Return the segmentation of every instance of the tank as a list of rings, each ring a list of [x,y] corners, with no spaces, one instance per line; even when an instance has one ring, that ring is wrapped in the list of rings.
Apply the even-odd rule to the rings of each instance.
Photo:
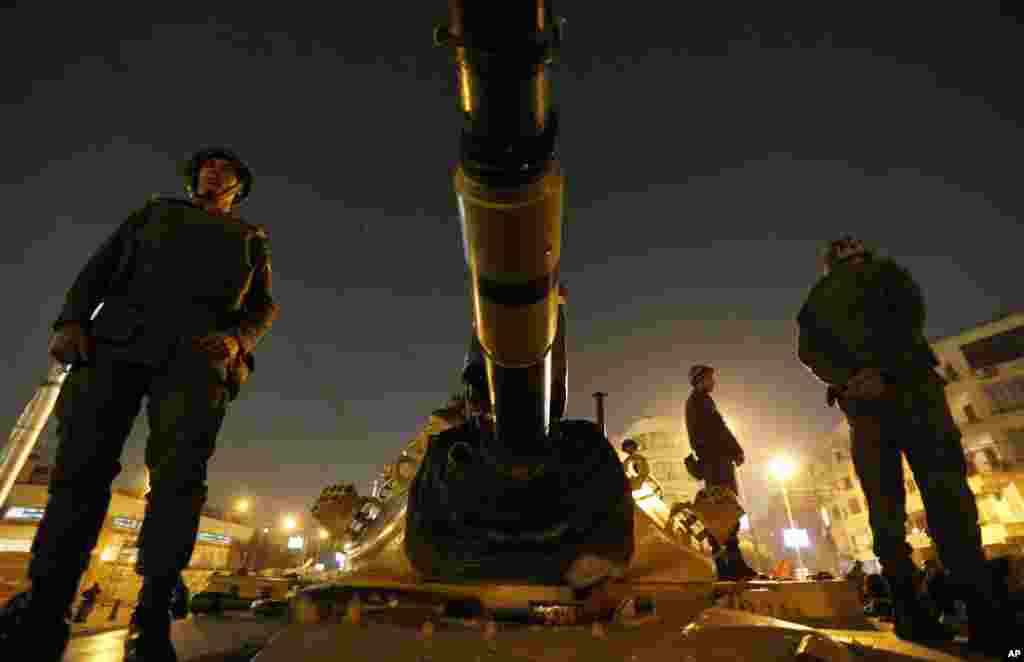
[[[447,25],[435,29],[434,44],[452,53],[461,119],[458,160],[453,178],[469,280],[474,345],[486,374],[486,406],[479,412],[457,397],[434,413],[397,459],[383,471],[373,494],[360,496],[349,486],[328,487],[312,512],[340,543],[348,572],[420,581],[565,585],[580,589],[639,570],[649,577],[660,554],[678,579],[711,580],[711,562],[701,543],[658,496],[657,486],[645,476],[627,476],[623,455],[611,445],[604,430],[603,393],[598,400],[597,421],[563,419],[566,333],[560,308],[565,176],[559,160],[559,112],[553,101],[553,69],[564,40],[566,21],[556,18],[547,0],[495,3],[450,1]]]

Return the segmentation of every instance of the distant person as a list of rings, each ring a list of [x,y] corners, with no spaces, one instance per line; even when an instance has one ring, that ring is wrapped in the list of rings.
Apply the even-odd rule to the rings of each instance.
[[[895,606],[895,632],[902,638],[916,641],[947,640],[953,636],[918,600],[911,549],[906,540],[906,514],[902,454],[906,457],[925,503],[932,537],[944,568],[969,595],[970,648],[1003,656],[1010,647],[1007,609],[998,600],[991,571],[986,567],[975,499],[969,487],[961,435],[947,403],[944,379],[935,371],[938,362],[925,336],[925,303],[920,288],[908,271],[890,259],[877,257],[861,241],[848,236],[829,242],[822,256],[822,276],[813,287],[798,315],[800,360],[826,385],[827,404],[838,403],[850,425],[854,466],[866,498],[876,554],[892,590]]]
[[[170,607],[170,612],[173,619],[178,620],[186,619],[189,613],[190,592],[180,572],[178,578],[173,594]]]
[[[716,385],[714,368],[704,365],[695,365],[690,369],[689,376],[693,390],[685,404],[685,422],[691,446],[703,469],[705,487],[726,487],[738,496],[738,487],[735,468],[742,465],[745,459],[743,449],[724,421],[711,395]],[[719,581],[740,581],[760,577],[758,573],[746,563],[739,546],[738,531],[738,524],[724,542],[716,541],[712,535],[709,539]]]
[[[866,614],[884,619],[894,619],[894,605],[891,587],[883,575],[876,573],[865,575],[863,581],[863,591]]]
[[[865,573],[862,561],[856,560],[845,576],[845,579],[853,584],[857,591],[860,600],[863,601],[863,584]]]
[[[175,659],[170,637],[170,603],[180,573],[190,561],[207,492],[207,469],[223,419],[254,365],[252,352],[279,313],[271,293],[270,251],[266,231],[239,218],[235,207],[252,192],[253,174],[237,155],[224,148],[211,148],[196,153],[181,168],[191,200],[156,198],[129,216],[89,259],[68,292],[49,348],[53,358],[73,366],[55,408],[59,444],[47,507],[34,540],[28,573],[32,589],[13,598],[0,614],[0,659],[13,659],[13,651],[33,650],[33,662],[58,662],[66,647],[70,629],[65,616],[104,522],[111,499],[111,483],[121,470],[120,454],[145,399],[150,432],[145,454],[152,481],[139,541],[137,571],[144,581],[126,640],[125,662]]]
[[[82,600],[74,619],[75,623],[85,623],[88,619],[97,604],[99,596],[102,591],[97,581],[92,586],[81,594]]]

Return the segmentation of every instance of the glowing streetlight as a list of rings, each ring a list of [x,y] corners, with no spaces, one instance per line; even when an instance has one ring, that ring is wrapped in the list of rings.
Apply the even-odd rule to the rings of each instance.
[[[769,463],[769,468],[773,476],[779,483],[782,490],[784,501],[791,530],[796,530],[786,482],[796,473],[798,468],[796,462],[789,457],[785,456],[778,456]],[[793,547],[796,552],[799,570],[803,568],[803,562],[799,543]]]
[[[291,516],[286,516],[283,521],[283,526],[286,530],[290,531],[295,529],[298,525],[296,519]]]
[[[797,465],[795,461],[786,456],[779,456],[771,460],[769,467],[774,478],[783,484],[791,478],[797,472]]]

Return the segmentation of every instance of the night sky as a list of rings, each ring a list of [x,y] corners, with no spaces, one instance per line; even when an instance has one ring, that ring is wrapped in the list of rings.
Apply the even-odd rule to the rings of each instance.
[[[568,19],[568,42],[555,81],[563,116],[562,160],[569,179],[562,274],[569,289],[570,417],[593,417],[592,391],[608,391],[609,432],[615,437],[640,415],[680,415],[688,365],[700,361],[720,368],[717,400],[747,448],[753,474],[759,457],[784,446],[804,451],[839,418],[823,404],[823,390],[795,359],[793,318],[817,275],[816,252],[824,240],[851,231],[908,266],[925,288],[931,335],[947,335],[1021,305],[1022,117],[1019,70],[1024,30],[991,2],[951,3],[949,8],[899,12],[866,4],[821,14],[707,13],[700,3],[562,2],[554,10]],[[0,10],[0,53],[6,65],[0,90],[3,143],[0,174],[5,236],[0,245],[0,279],[6,292],[0,338],[0,418],[12,426],[45,368],[47,334],[67,288],[91,251],[152,193],[181,194],[174,163],[205,143],[224,143],[238,150],[257,173],[256,186],[243,215],[269,229],[281,317],[257,351],[257,372],[229,414],[210,473],[212,502],[243,494],[256,497],[265,516],[306,509],[325,484],[345,479],[366,487],[376,468],[392,457],[457,386],[471,319],[453,185],[458,122],[451,56],[431,46],[431,28],[446,17],[445,2],[333,3],[317,11],[280,3],[96,7],[40,5]],[[143,415],[131,437],[120,485],[138,482],[146,428]]]

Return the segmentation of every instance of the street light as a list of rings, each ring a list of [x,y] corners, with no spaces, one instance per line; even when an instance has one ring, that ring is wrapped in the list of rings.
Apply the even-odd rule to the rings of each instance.
[[[797,465],[791,458],[784,456],[779,456],[770,461],[770,470],[774,477],[779,483],[781,487],[790,527],[791,530],[796,530],[786,482],[797,472]],[[799,544],[795,544],[794,548],[796,552],[798,565],[798,570],[803,568],[803,562]]]
[[[291,516],[286,516],[283,521],[283,526],[285,530],[290,531],[294,530],[298,526],[297,522],[295,518]]]

